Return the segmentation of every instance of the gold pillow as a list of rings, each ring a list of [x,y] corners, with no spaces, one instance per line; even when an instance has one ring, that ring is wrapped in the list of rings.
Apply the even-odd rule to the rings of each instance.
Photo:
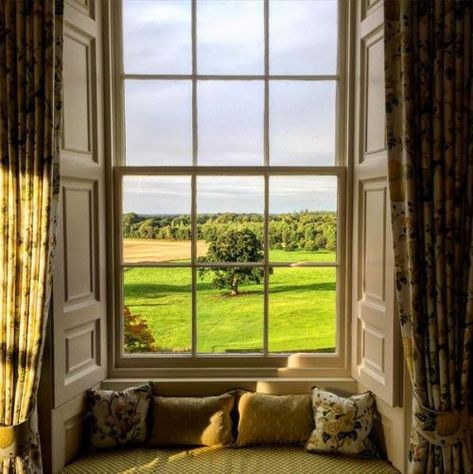
[[[314,428],[313,418],[310,395],[272,395],[257,393],[244,393],[241,397],[238,405],[239,417],[237,447],[241,447],[258,444],[302,444],[306,442]]]
[[[235,397],[234,393],[226,393],[218,396],[200,397],[173,397],[157,396],[153,397],[152,417],[152,431],[150,444],[154,446],[189,445],[220,446],[229,445],[233,443],[231,413],[233,409]]]

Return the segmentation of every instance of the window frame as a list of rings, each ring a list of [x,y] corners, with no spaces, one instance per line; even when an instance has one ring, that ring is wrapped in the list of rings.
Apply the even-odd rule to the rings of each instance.
[[[109,233],[109,246],[113,255],[113,281],[111,290],[114,297],[110,329],[114,335],[110,353],[111,376],[196,377],[284,377],[295,378],[320,376],[340,377],[349,375],[350,349],[348,305],[351,299],[349,288],[350,266],[349,249],[346,235],[350,235],[351,217],[347,214],[351,165],[348,155],[349,144],[348,133],[350,129],[347,73],[349,69],[348,65],[350,2],[338,0],[338,67],[335,75],[269,75],[269,0],[264,0],[265,56],[264,75],[196,75],[196,0],[191,0],[192,10],[192,61],[193,73],[189,75],[143,74],[125,74],[123,70],[122,25],[121,1],[111,2],[112,73],[111,78],[113,151],[112,156],[109,208],[112,216],[111,223],[113,232]],[[191,353],[123,354],[123,300],[122,269],[124,265],[122,261],[122,178],[129,175],[151,175],[191,176],[193,181],[200,175],[263,176],[265,181],[265,220],[268,212],[268,178],[275,175],[314,176],[336,176],[338,185],[337,198],[337,261],[333,264],[311,262],[310,267],[336,267],[336,351],[332,353],[203,354]],[[192,166],[125,166],[125,79],[183,79],[192,81],[192,141],[193,145]],[[197,85],[199,80],[264,80],[264,164],[260,166],[198,166],[197,161],[198,152],[197,121]],[[294,80],[303,81],[330,80],[336,81],[335,166],[269,166],[269,80]],[[265,301],[265,344],[267,349],[267,301]],[[195,309],[193,309],[193,347],[195,350]],[[192,205],[194,214],[196,202],[193,191]]]

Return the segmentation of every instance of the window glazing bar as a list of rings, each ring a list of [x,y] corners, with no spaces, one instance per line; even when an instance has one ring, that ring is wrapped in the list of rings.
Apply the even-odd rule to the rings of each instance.
[[[340,77],[337,75],[273,75],[269,74],[259,75],[235,75],[207,74],[203,75],[195,74],[122,74],[122,80],[195,80],[200,81],[223,80],[235,81],[238,80],[246,80],[250,81],[257,80],[278,80],[311,81],[337,81]]]

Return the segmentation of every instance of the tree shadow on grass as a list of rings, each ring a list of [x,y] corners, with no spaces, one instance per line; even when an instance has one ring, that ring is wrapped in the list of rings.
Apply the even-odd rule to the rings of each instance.
[[[167,294],[182,293],[191,294],[191,286],[189,285],[182,286],[178,285],[155,284],[145,283],[125,283],[124,287],[125,289],[125,297],[146,297],[158,298],[165,297]]]
[[[129,304],[130,308],[137,309],[141,308],[160,307],[169,307],[169,303],[149,303],[147,302],[143,304]],[[157,298],[161,298],[164,297],[160,295],[160,296],[153,297],[153,299]]]
[[[125,298],[136,297],[150,299],[155,299],[164,298],[171,294],[176,294],[180,293],[190,295],[191,291],[191,286],[186,286],[159,284],[149,284],[129,283],[125,285]],[[286,293],[288,292],[301,293],[311,291],[336,291],[336,282],[323,282],[321,283],[314,283],[302,285],[298,284],[290,285],[280,285],[270,286],[270,294]],[[217,293],[211,295],[217,299],[224,298],[237,298],[246,296],[263,295],[263,289],[253,290],[247,289],[249,286],[245,286],[239,295],[233,296],[226,290]],[[211,283],[197,283],[197,292],[208,291],[217,291],[212,287]]]
[[[270,294],[289,292],[294,292],[317,291],[336,291],[336,282],[323,282],[321,283],[316,283],[301,285],[297,284],[293,285],[277,285],[273,287],[270,286]]]
[[[263,294],[263,290],[241,290],[237,295],[233,295],[230,291],[222,290],[221,291],[223,292],[219,293],[210,295],[208,298],[213,300],[230,299],[228,300],[235,299],[236,299],[248,296],[262,296]]]

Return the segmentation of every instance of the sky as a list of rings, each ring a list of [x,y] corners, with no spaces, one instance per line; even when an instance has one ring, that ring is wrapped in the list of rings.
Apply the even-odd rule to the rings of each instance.
[[[191,206],[191,178],[183,176],[125,176],[123,184],[123,213],[134,212],[141,214],[190,214]],[[264,213],[264,184],[263,177],[257,176],[198,176],[196,188],[197,213],[221,213],[225,212],[244,213]],[[336,211],[337,182],[335,176],[272,176],[269,183],[269,212],[274,214],[306,210],[316,211],[321,210]]]
[[[126,158],[127,165],[190,165],[192,161],[192,83],[187,80],[130,80],[125,81]],[[263,145],[264,85],[262,80],[212,81],[198,81],[197,90],[198,159],[199,165],[263,165]],[[335,115],[336,87],[333,81],[285,81],[269,81],[269,143],[271,163],[277,165],[332,165],[335,159]],[[130,74],[188,74],[192,73],[191,42],[191,0],[124,0],[124,70]],[[271,74],[336,74],[336,0],[269,0],[269,65]],[[263,0],[197,0],[197,70],[199,74],[262,74],[264,70]],[[199,185],[198,199],[204,212],[219,212],[229,204],[235,212],[254,212],[245,209],[258,208],[263,186],[255,180],[240,178],[240,182],[222,181]],[[157,188],[144,178],[139,186],[130,184],[125,196],[124,208],[130,206],[143,213],[161,213],[149,209],[166,208],[168,213],[175,213],[171,208],[185,207],[187,185],[167,181]],[[333,178],[331,188],[326,180],[302,184],[290,182],[277,199],[273,191],[274,205],[285,212],[306,203],[306,208],[334,209],[335,201],[332,197],[335,186]],[[163,200],[155,201],[161,195]]]

